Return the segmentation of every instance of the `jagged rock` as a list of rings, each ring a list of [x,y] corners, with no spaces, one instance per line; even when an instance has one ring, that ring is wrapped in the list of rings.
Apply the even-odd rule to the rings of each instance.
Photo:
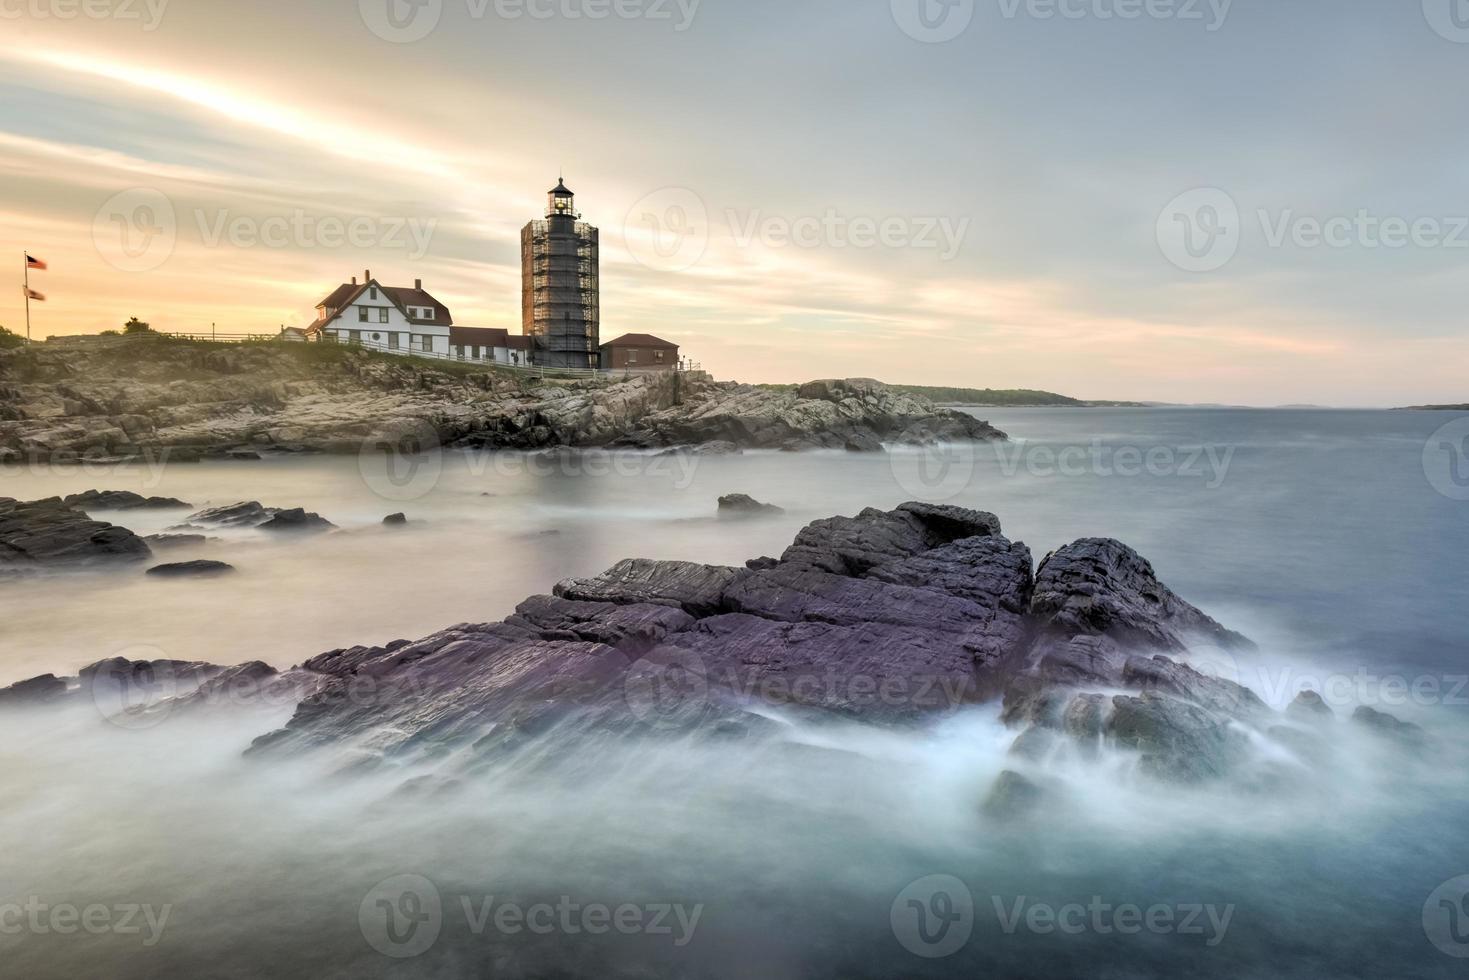
[[[402,526],[408,523],[406,515],[402,513],[397,513],[386,516],[381,523],[390,526]]]
[[[319,515],[300,508],[285,509],[265,507],[256,501],[247,501],[203,510],[189,516],[182,525],[176,525],[176,530],[204,527],[239,528],[255,528],[272,531],[308,531],[332,529],[336,526]]]
[[[758,501],[746,494],[738,493],[720,497],[718,503],[718,516],[728,518],[758,516],[771,516],[785,513],[784,508]]]
[[[1351,719],[1353,723],[1371,732],[1409,748],[1421,748],[1426,742],[1426,734],[1420,726],[1412,723],[1404,722],[1392,715],[1366,706],[1360,706],[1354,712]]]
[[[1306,690],[1299,693],[1286,710],[1287,716],[1297,721],[1316,722],[1330,721],[1334,718],[1334,713],[1317,692]]]
[[[837,517],[814,522],[799,532],[794,542],[781,557],[782,562],[812,566],[835,574],[858,575],[878,566],[899,559],[913,557],[945,544],[968,537],[996,535],[1000,533],[999,521],[993,514],[918,503],[906,503],[890,513],[867,508],[854,518]]]
[[[189,508],[190,504],[175,498],[155,496],[145,497],[134,492],[113,490],[105,491],[93,489],[77,494],[67,496],[64,501],[67,505],[82,509],[115,510]]]
[[[1244,637],[1227,629],[1180,598],[1158,580],[1150,563],[1124,544],[1114,540],[1089,538],[1074,542],[1045,557],[1037,571],[1031,613],[1049,632],[1067,637],[1086,634],[1103,634],[1131,647],[1152,648],[1165,653],[1183,651],[1190,636],[1201,637],[1226,648],[1251,646]]]
[[[196,560],[185,562],[161,564],[148,569],[147,574],[152,576],[177,578],[182,577],[208,577],[233,572],[235,567],[224,562],[211,560]]]
[[[275,511],[264,507],[257,501],[249,501],[227,505],[207,508],[187,517],[181,526],[192,527],[255,527],[269,519]]]
[[[66,504],[58,498],[24,502],[9,498],[0,498],[0,569],[25,571],[29,568],[143,560],[151,556],[151,551],[144,541],[128,529],[90,519],[85,513]]]

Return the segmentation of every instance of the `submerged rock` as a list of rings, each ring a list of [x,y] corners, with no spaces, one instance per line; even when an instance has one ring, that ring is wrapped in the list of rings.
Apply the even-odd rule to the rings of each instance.
[[[736,493],[720,497],[718,501],[718,513],[720,517],[732,518],[758,516],[772,516],[785,513],[784,508],[758,501],[746,494]]]
[[[1391,714],[1379,711],[1367,706],[1361,706],[1356,709],[1351,718],[1352,722],[1366,730],[1404,746],[1416,749],[1422,747],[1427,741],[1425,731],[1418,725],[1402,721]]]
[[[199,528],[255,528],[271,531],[310,531],[331,529],[336,526],[319,515],[300,508],[285,509],[262,506],[258,501],[246,501],[202,510],[189,516],[176,530],[191,530]]]
[[[401,513],[390,514],[383,519],[382,524],[389,526],[403,526],[408,523],[406,515]]]
[[[170,548],[203,545],[210,540],[205,535],[196,533],[184,533],[168,532],[143,536],[143,540],[153,548]]]
[[[991,788],[981,807],[982,812],[988,817],[1004,822],[1011,821],[1031,815],[1046,803],[1049,795],[1047,790],[1030,779],[1012,770],[1003,770]]]
[[[1334,713],[1317,692],[1307,690],[1299,693],[1286,710],[1287,716],[1294,720],[1315,723],[1334,720]]]
[[[146,573],[151,576],[166,577],[206,577],[229,573],[235,570],[233,566],[221,561],[207,560],[196,560],[186,562],[162,564],[149,568]]]
[[[259,530],[296,532],[305,531],[319,531],[333,529],[335,525],[314,512],[307,512],[301,507],[276,511],[269,519],[258,525]]]
[[[64,501],[67,505],[86,510],[92,509],[107,510],[158,509],[188,508],[193,505],[175,498],[155,496],[145,497],[134,492],[113,490],[105,491],[93,489],[77,494],[67,496]]]

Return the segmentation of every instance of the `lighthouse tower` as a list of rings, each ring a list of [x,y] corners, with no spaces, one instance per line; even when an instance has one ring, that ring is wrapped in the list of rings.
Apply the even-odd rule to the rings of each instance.
[[[560,180],[549,192],[545,219],[530,222],[522,229],[522,332],[533,339],[535,364],[549,367],[598,368],[600,345],[599,266],[599,229],[580,220],[571,190]]]

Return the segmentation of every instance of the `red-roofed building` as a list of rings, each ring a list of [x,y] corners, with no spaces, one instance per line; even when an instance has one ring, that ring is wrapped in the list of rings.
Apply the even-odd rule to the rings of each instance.
[[[653,371],[676,371],[679,363],[679,346],[649,334],[629,333],[601,345],[601,367],[606,370]]]

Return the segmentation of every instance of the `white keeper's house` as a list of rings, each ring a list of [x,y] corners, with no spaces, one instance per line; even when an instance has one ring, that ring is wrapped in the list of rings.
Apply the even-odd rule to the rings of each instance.
[[[450,310],[424,289],[420,279],[411,287],[384,286],[372,278],[370,271],[365,271],[360,284],[356,278],[339,286],[317,305],[317,320],[305,329],[306,339],[359,345],[391,353],[425,353],[472,362],[526,365],[531,362],[532,337],[510,335],[506,329],[455,326]]]

